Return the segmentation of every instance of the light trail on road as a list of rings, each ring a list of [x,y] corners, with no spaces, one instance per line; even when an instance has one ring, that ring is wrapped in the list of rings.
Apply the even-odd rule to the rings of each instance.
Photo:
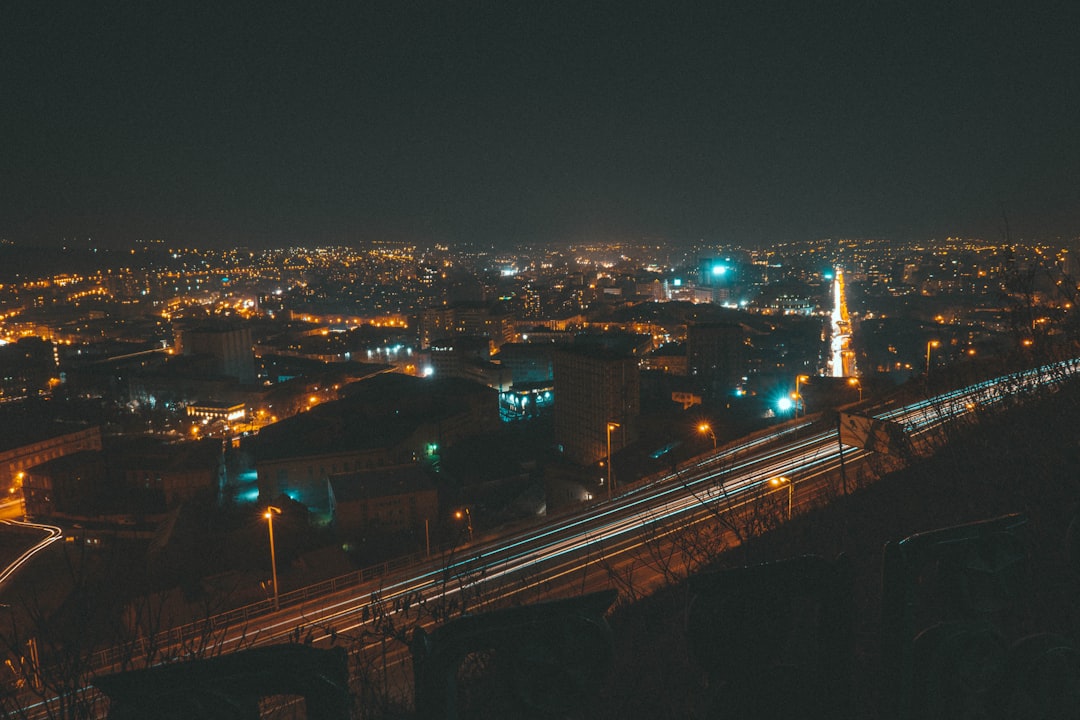
[[[4,524],[40,530],[46,533],[46,537],[23,552],[19,557],[0,572],[0,586],[17,572],[22,566],[28,562],[39,552],[43,550],[52,543],[60,539],[63,535],[62,529],[56,526],[41,524],[26,521],[2,520]]]

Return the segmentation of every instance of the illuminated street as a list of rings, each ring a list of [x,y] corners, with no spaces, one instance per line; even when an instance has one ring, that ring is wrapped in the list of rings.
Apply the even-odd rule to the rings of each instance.
[[[831,315],[831,350],[829,366],[831,377],[852,377],[858,374],[855,366],[854,353],[851,349],[851,322],[848,314],[843,272],[838,270],[832,284],[833,308]]]

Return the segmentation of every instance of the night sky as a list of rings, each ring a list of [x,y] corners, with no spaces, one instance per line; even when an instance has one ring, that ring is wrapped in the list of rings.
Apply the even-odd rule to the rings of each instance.
[[[1006,216],[1013,238],[1075,238],[1080,228],[1080,2],[822,2],[670,3],[438,2],[262,3],[51,2],[41,0],[0,9],[0,237],[26,244],[96,243],[121,247],[141,239],[204,246],[352,243],[370,240],[501,243],[643,238],[754,244],[832,237],[915,240],[962,236],[1001,240]]]

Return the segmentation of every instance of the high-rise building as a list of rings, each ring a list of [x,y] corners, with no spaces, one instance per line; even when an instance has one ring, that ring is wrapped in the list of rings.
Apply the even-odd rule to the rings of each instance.
[[[700,381],[701,388],[714,397],[736,386],[747,370],[747,328],[740,323],[730,322],[690,323],[687,328],[687,366],[689,375]]]
[[[215,370],[222,375],[236,378],[241,383],[255,383],[254,345],[251,327],[240,325],[220,325],[212,324],[184,329],[181,334],[182,343],[181,348],[184,355],[202,354],[213,357],[215,361]]]
[[[553,357],[554,390],[555,394],[554,413],[555,438],[566,458],[578,464],[589,465],[607,457],[608,423],[618,423],[610,432],[612,454],[637,439],[637,419],[640,414],[640,379],[638,358],[600,347],[574,347],[556,350]]]

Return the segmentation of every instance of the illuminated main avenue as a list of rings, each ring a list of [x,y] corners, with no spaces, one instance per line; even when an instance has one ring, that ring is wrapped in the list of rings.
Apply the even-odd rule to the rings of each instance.
[[[855,355],[850,346],[851,340],[851,323],[846,300],[843,271],[837,270],[833,285],[833,294],[834,304],[831,316],[831,330],[832,334],[829,365],[831,377],[851,377],[857,375],[854,360]]]

